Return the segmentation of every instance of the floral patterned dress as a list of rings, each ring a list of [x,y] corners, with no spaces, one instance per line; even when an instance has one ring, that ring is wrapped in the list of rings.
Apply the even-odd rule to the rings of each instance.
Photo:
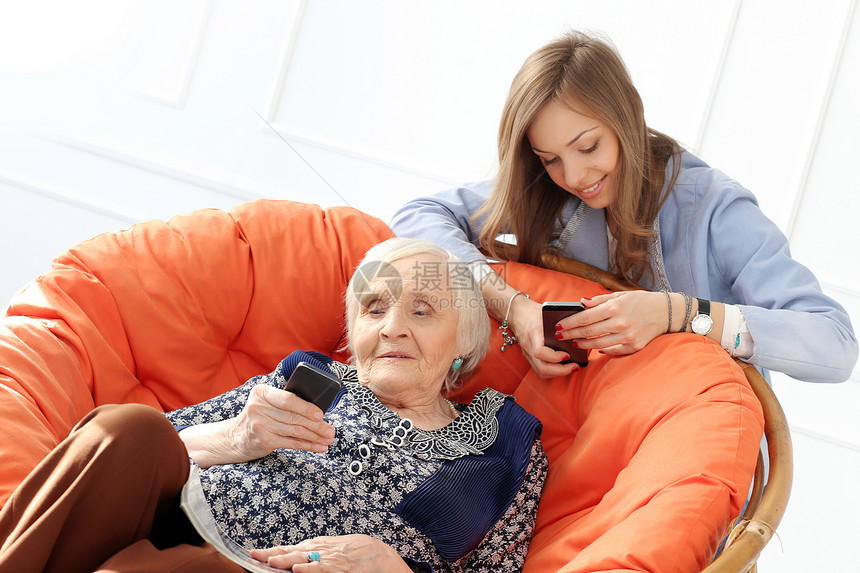
[[[285,358],[274,372],[253,378],[240,387],[208,401],[166,414],[179,427],[232,418],[241,411],[253,386],[265,383],[282,389],[299,360],[333,371],[342,381],[342,388],[324,418],[337,429],[334,441],[324,455],[302,450],[278,450],[263,458],[245,463],[214,466],[198,472],[200,483],[217,525],[236,543],[246,548],[293,544],[315,536],[363,533],[388,543],[417,571],[517,571],[522,569],[548,464],[539,440],[540,423],[506,395],[484,388],[469,405],[454,404],[460,413],[447,427],[425,432],[384,406],[370,390],[359,384],[354,367],[339,363],[322,354],[298,351]]]

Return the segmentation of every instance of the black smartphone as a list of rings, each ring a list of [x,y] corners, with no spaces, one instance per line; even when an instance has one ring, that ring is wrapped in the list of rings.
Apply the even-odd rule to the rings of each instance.
[[[285,386],[285,390],[292,392],[301,398],[316,405],[325,412],[331,405],[341,386],[341,381],[331,373],[320,369],[302,360],[295,368]]]
[[[570,359],[562,362],[564,364],[574,362],[583,367],[588,364],[588,355],[587,350],[575,347],[571,340],[559,340],[555,338],[556,324],[561,320],[571,315],[585,310],[584,304],[578,302],[549,301],[542,304],[542,313],[545,345],[555,350],[563,351],[569,354]]]

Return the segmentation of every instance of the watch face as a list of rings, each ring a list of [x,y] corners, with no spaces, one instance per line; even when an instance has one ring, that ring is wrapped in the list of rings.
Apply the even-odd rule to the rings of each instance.
[[[713,326],[713,321],[709,315],[703,314],[698,314],[692,319],[691,326],[694,333],[702,335],[707,335],[711,330]]]

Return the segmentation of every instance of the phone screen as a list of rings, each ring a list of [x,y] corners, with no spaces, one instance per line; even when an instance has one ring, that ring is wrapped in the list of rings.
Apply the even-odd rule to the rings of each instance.
[[[561,363],[566,364],[573,362],[585,367],[588,363],[588,354],[586,350],[573,346],[572,340],[559,340],[555,338],[556,328],[557,323],[568,316],[585,310],[584,304],[577,302],[550,301],[542,304],[542,313],[545,345],[553,349],[568,353],[570,359]]]
[[[285,385],[285,390],[292,392],[303,399],[316,405],[325,412],[331,405],[341,386],[340,381],[332,374],[303,361],[298,364]]]

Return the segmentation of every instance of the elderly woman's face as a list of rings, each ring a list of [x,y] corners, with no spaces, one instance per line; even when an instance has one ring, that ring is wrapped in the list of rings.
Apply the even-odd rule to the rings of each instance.
[[[375,279],[366,293],[360,294],[359,308],[351,336],[360,381],[379,394],[416,393],[420,395],[438,394],[454,359],[460,354],[457,347],[457,312],[452,306],[452,298],[448,283],[447,264],[441,259],[428,253],[396,260],[392,265],[399,275],[399,280],[390,276]]]

